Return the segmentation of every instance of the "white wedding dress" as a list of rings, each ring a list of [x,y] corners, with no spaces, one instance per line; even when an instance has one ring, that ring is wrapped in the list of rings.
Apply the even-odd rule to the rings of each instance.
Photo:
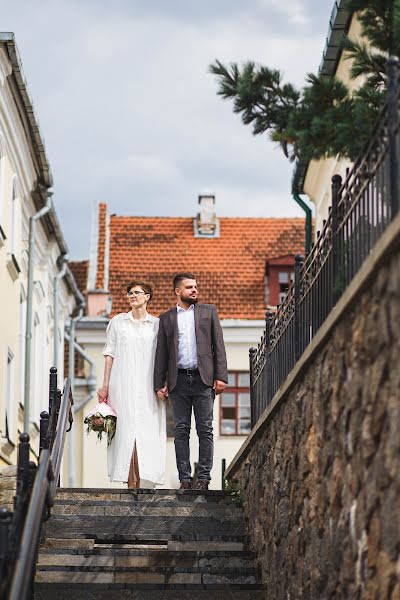
[[[107,340],[102,355],[114,357],[110,376],[108,402],[117,413],[116,433],[108,449],[108,473],[111,481],[127,482],[133,450],[136,442],[141,487],[154,487],[165,483],[166,437],[166,411],[165,402],[158,399],[154,391],[153,382],[154,361],[159,323],[159,319],[148,314],[143,322],[136,321],[131,312],[119,314],[112,318],[107,328]]]

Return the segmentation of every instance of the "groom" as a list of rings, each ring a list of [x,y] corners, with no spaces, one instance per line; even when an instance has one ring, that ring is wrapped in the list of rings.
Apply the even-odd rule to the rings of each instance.
[[[227,382],[227,365],[222,330],[215,305],[209,304],[198,304],[198,292],[195,276],[190,273],[178,273],[173,280],[173,286],[178,304],[160,316],[158,338],[155,358],[154,381],[155,390],[159,399],[165,399],[170,396],[174,421],[175,449],[181,489],[192,489],[189,443],[192,410],[193,408],[199,441],[199,454],[197,490],[208,490],[213,459],[213,403],[215,395],[223,392]]]

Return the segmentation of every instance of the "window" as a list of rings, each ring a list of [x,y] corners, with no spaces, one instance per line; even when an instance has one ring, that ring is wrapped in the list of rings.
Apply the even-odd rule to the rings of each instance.
[[[10,250],[12,255],[16,255],[17,241],[17,196],[18,198],[16,181],[15,177],[13,181],[12,192],[11,217],[10,242]]]
[[[19,345],[20,357],[19,380],[19,401],[21,408],[24,404],[24,399],[25,365],[25,345],[26,323],[26,295],[25,290],[23,286],[21,286],[20,297],[20,313],[19,317],[20,321],[20,332]]]
[[[7,267],[14,282],[18,278],[21,271],[16,255],[19,250],[18,238],[19,234],[19,224],[18,201],[17,181],[15,175],[12,184],[11,212],[10,219],[10,242],[9,251],[7,255]]]
[[[281,271],[278,273],[279,291],[279,304],[283,303],[286,297],[288,289],[294,280],[294,273],[290,273],[285,271]]]
[[[5,408],[3,430],[3,435],[5,438],[10,439],[10,432],[12,436],[13,430],[13,405],[14,383],[14,355],[11,349],[9,347],[7,350],[6,379],[5,380]]]
[[[251,428],[250,419],[250,387],[249,373],[241,372],[230,372],[228,375],[228,383],[224,393],[220,397],[220,433],[223,435],[245,435],[249,433]]]
[[[31,410],[30,421],[35,422],[39,422],[39,409],[41,393],[41,366],[43,363],[43,351],[41,345],[41,334],[39,317],[36,312],[34,315],[34,325],[32,343],[32,362],[31,367],[32,371],[31,386]]]

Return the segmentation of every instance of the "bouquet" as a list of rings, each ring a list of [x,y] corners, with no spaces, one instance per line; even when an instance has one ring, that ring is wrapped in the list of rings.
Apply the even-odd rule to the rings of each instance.
[[[98,403],[89,414],[85,417],[84,422],[87,426],[87,435],[92,431],[97,432],[97,438],[101,441],[104,432],[107,436],[107,445],[110,445],[115,434],[117,417],[115,411],[107,403],[103,402],[104,403]]]

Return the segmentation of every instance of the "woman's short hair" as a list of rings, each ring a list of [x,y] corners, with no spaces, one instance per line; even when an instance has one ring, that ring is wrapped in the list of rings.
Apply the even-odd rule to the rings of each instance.
[[[150,296],[149,301],[150,302],[154,294],[154,285],[150,282],[146,282],[139,280],[132,280],[131,282],[126,285],[126,290],[128,294],[132,288],[138,286],[136,287],[141,287],[144,292]]]

